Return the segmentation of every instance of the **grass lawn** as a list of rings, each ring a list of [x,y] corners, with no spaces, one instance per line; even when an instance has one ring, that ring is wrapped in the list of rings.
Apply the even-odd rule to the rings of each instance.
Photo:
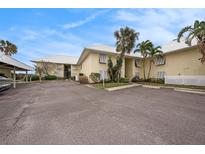
[[[205,86],[201,86],[187,85],[180,85],[168,84],[164,84],[149,82],[139,82],[137,83],[147,85],[160,86],[169,87],[180,88],[184,88],[197,89],[201,89],[205,90]]]
[[[109,88],[116,87],[120,86],[129,85],[129,83],[119,83],[114,82],[110,83],[105,83],[105,87],[103,87],[103,83],[92,84],[92,86],[94,86],[96,88],[100,89]]]

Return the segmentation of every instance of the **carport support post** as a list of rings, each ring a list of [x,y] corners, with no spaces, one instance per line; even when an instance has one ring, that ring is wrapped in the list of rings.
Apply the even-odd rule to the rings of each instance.
[[[103,73],[103,89],[105,87],[104,82],[104,70]]]
[[[16,68],[14,66],[13,73],[14,73],[13,76],[13,88],[16,88]]]
[[[26,84],[28,81],[28,71],[26,69]]]

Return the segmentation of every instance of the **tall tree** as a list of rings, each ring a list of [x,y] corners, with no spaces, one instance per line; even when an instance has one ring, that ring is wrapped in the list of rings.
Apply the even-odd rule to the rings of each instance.
[[[142,57],[143,67],[143,73],[144,79],[146,79],[145,68],[146,59],[148,55],[148,52],[153,46],[152,42],[149,40],[145,40],[147,41],[142,41],[141,43],[137,44],[136,49],[135,51],[134,49],[134,53],[139,52],[140,52],[143,58]]]
[[[10,55],[10,56],[17,53],[17,46],[14,44],[6,40],[7,41],[1,40],[0,41],[0,51],[4,53],[6,55]]]
[[[39,81],[41,82],[42,81],[42,77],[44,70],[42,66],[43,65],[35,65],[35,71],[39,76]]]
[[[190,47],[194,38],[195,39],[197,40],[197,45],[202,55],[202,57],[198,59],[202,62],[200,63],[204,63],[205,61],[205,21],[200,21],[196,20],[194,23],[194,25],[185,27],[182,29],[181,30],[178,34],[177,42],[178,41],[179,43],[181,39],[185,33],[187,34],[185,38],[185,43],[189,45]]]
[[[119,28],[121,29],[116,31],[115,30],[114,35],[116,39],[116,51],[119,52],[120,52],[120,56],[118,57],[116,66],[113,67],[116,69],[116,73],[118,77],[118,82],[119,80],[119,78],[121,73],[121,69],[123,61],[124,56],[126,53],[130,54],[130,53],[133,49],[135,46],[136,40],[138,40],[139,33],[137,32],[135,32],[135,30],[126,26],[125,28]]]
[[[163,53],[160,49],[161,49],[161,46],[154,47],[153,44],[149,49],[147,55],[148,53],[148,56],[150,60],[149,68],[148,73],[147,79],[148,78],[149,80],[151,69],[153,63],[154,65],[154,58],[157,56],[161,56],[162,52]]]

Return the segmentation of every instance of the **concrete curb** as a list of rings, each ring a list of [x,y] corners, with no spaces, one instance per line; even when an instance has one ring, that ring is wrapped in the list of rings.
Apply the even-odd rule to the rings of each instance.
[[[195,89],[181,88],[174,88],[174,91],[184,92],[189,93],[202,94],[204,94],[205,96],[205,91],[201,90],[197,90],[197,88],[195,91]]]
[[[156,86],[146,85],[142,85],[142,87],[147,88],[158,89],[162,88],[160,86]]]
[[[109,91],[113,91],[118,90],[130,88],[134,87],[141,86],[140,84],[130,84],[132,85],[121,86],[110,88],[105,88],[105,90]]]

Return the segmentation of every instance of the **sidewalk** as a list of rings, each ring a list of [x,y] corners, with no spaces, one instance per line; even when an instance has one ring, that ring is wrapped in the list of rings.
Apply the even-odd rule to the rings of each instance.
[[[139,84],[143,87],[147,88],[160,89],[164,89],[162,88],[169,89],[173,89],[175,91],[185,92],[190,93],[205,94],[205,90],[203,89],[189,88],[184,88],[173,86],[167,86],[163,85],[165,86],[157,85],[153,85]]]

